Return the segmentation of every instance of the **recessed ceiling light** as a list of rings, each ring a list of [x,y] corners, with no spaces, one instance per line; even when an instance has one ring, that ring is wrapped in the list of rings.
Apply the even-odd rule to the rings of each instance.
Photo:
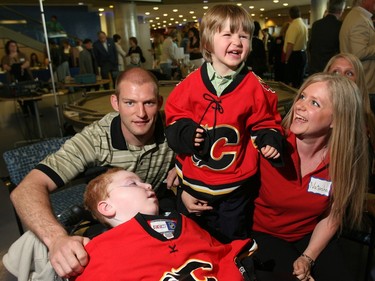
[[[283,3],[283,6],[288,6],[288,3]]]
[[[209,7],[207,6],[203,6],[203,9],[207,10]]]
[[[112,9],[115,7],[113,5],[109,5],[109,8]]]
[[[166,13],[162,15],[165,17],[167,17],[169,15]]]
[[[104,10],[104,8],[98,8],[99,13],[100,12],[103,12]]]
[[[192,16],[192,19],[196,19],[197,17],[196,16]]]
[[[279,3],[279,0],[273,0],[273,3]]]
[[[79,2],[78,5],[84,5],[84,3],[83,2]]]
[[[254,6],[249,6],[250,9],[254,9]]]
[[[150,12],[145,12],[145,15],[150,15]]]
[[[189,11],[190,14],[194,14],[194,11]]]
[[[256,15],[253,13],[250,15],[253,17]]]
[[[183,15],[179,15],[179,18],[183,18]]]
[[[99,13],[100,18],[102,15],[102,13]]]
[[[178,12],[178,9],[174,9],[171,11],[175,12]]]
[[[160,8],[158,7],[153,7],[153,10],[158,10]]]
[[[148,21],[151,23],[155,22],[151,19]]]
[[[155,17],[156,20],[159,20],[161,18],[159,17]]]
[[[242,6],[242,3],[237,3],[237,6]]]

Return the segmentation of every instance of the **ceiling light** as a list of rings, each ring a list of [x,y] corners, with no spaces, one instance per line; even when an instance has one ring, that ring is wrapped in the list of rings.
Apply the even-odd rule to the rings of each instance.
[[[101,13],[99,13],[100,18],[103,14]]]
[[[283,3],[283,6],[288,6],[288,3]]]
[[[175,18],[170,18],[171,21],[175,20],[173,19]]]
[[[256,15],[253,13],[250,15],[253,17]]]
[[[155,22],[151,19],[148,21],[151,23]]]
[[[279,3],[279,0],[273,0],[273,3]]]
[[[192,16],[192,19],[196,19],[197,17],[196,16]]]
[[[104,8],[98,8],[99,13],[100,12],[103,12],[104,10]]]
[[[109,8],[112,9],[115,7],[113,5],[109,5]]]
[[[254,6],[249,6],[250,9],[254,9]]]
[[[169,15],[166,13],[162,15],[165,17],[167,17]]]
[[[158,7],[153,7],[153,10],[158,10],[160,8]]]
[[[260,11],[264,11],[265,9],[264,8],[260,8]]]
[[[242,3],[237,3],[237,6],[242,6]]]
[[[179,18],[183,18],[183,15],[179,15]]]
[[[156,20],[160,20],[160,17],[155,17]]]
[[[194,11],[189,11],[190,14],[194,14]]]
[[[150,15],[150,12],[145,12],[145,15]]]
[[[175,12],[178,12],[178,9],[174,9],[171,11]]]
[[[78,6],[79,5],[81,6],[85,4],[82,2],[78,2]]]
[[[207,10],[209,7],[207,6],[203,6],[203,9]]]

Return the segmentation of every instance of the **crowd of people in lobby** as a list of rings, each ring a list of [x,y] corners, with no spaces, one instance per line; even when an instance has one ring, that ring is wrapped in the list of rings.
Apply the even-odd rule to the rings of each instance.
[[[185,35],[172,28],[167,34],[155,34],[151,50],[141,50],[136,37],[129,37],[129,50],[123,50],[119,33],[111,37],[99,30],[97,40],[79,39],[75,48],[63,39],[60,46],[50,43],[51,62],[59,81],[64,81],[73,65],[80,68],[80,74],[90,73],[112,81],[103,88],[116,90],[109,98],[113,111],[73,136],[57,151],[37,164],[11,194],[12,202],[33,240],[19,240],[14,243],[41,241],[48,253],[49,266],[29,267],[36,274],[51,274],[71,280],[135,280],[226,280],[254,280],[258,271],[272,272],[275,281],[282,274],[283,280],[322,281],[352,281],[356,279],[348,266],[340,244],[343,228],[356,229],[361,227],[366,206],[366,193],[375,192],[375,29],[371,18],[375,11],[375,0],[357,0],[342,22],[345,0],[329,0],[325,16],[313,24],[309,33],[298,6],[289,8],[290,21],[282,26],[277,37],[253,20],[243,7],[231,4],[218,4],[209,9],[198,26],[187,26]],[[94,166],[104,166],[109,170],[89,183],[84,196],[84,205],[99,222],[110,228],[91,240],[81,235],[70,235],[54,216],[48,195],[64,186],[88,168]],[[1,62],[10,82],[33,79],[29,70],[31,65],[42,65],[34,53],[30,59],[18,49],[17,42],[10,40],[6,45],[6,53]],[[265,79],[280,81],[298,90],[290,110],[283,119],[277,109],[277,95]],[[4,256],[4,264],[13,274],[19,258],[25,264],[33,264],[35,260],[24,258],[17,245]],[[159,94],[159,77],[180,80],[165,102]],[[184,78],[179,67],[182,62],[177,51],[181,47],[195,70]],[[143,65],[146,61],[144,53],[150,51],[154,60],[153,67],[158,68],[163,76],[158,77]],[[159,113],[164,102],[165,118]]]

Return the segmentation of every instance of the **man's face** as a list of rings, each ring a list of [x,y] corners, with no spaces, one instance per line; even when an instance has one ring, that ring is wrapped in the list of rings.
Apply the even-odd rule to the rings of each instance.
[[[106,41],[106,34],[104,33],[100,33],[98,37],[99,41],[103,43]]]
[[[130,144],[138,146],[143,146],[153,141],[156,119],[157,121],[158,112],[162,104],[162,99],[155,91],[155,85],[150,82],[145,83],[141,85],[126,80],[119,83],[118,87],[119,95],[118,99],[115,94],[111,96],[111,103],[113,108],[120,114],[122,131],[126,141]]]

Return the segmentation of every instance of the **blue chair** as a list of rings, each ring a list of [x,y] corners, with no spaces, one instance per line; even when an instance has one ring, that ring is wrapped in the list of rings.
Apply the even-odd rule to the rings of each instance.
[[[62,138],[52,138],[4,152],[3,156],[9,175],[5,184],[11,192],[36,165],[48,155],[58,150],[65,141],[71,137],[64,137]],[[81,205],[83,201],[83,195],[86,185],[84,182],[83,184],[73,185],[58,189],[53,193],[50,196],[52,207],[57,218],[63,225],[68,225],[71,215],[70,209],[76,205]],[[24,232],[23,226],[16,212],[15,213],[18,227],[21,236]]]

